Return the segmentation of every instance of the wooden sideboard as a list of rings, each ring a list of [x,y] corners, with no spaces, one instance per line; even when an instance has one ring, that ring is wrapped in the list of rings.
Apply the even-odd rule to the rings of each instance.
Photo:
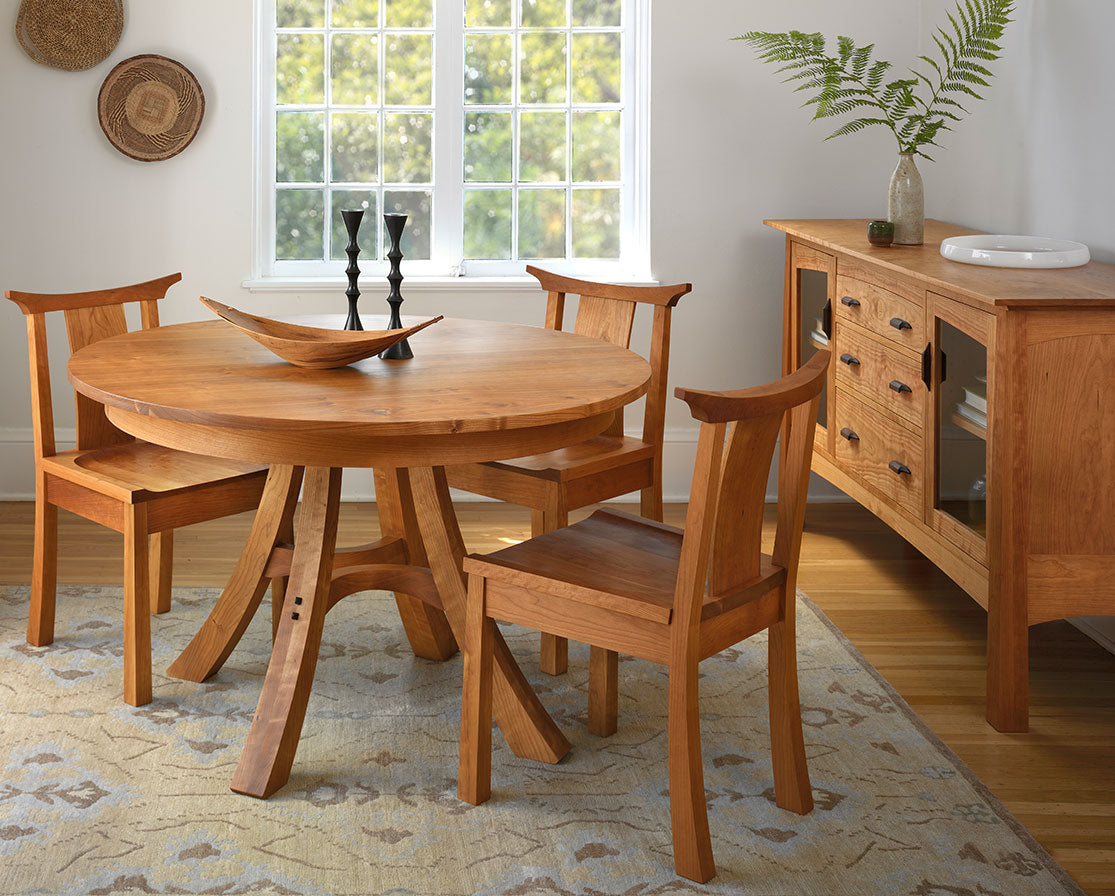
[[[765,221],[786,234],[783,373],[796,368],[821,346],[833,351],[826,399],[821,408],[812,469],[873,512],[928,557],[988,611],[987,721],[1000,731],[1026,731],[1028,726],[1028,627],[1044,621],[1082,615],[1115,615],[1115,266],[1097,263],[1066,270],[1005,269],[953,263],[938,254],[942,238],[976,231],[927,219],[924,246],[877,248],[867,242],[865,220]]]

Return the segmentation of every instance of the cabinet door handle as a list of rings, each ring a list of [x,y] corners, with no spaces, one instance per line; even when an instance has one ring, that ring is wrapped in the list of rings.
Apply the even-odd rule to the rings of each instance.
[[[899,475],[912,475],[911,470],[905,465],[897,461],[893,460],[889,462],[889,468],[895,473]]]
[[[930,392],[932,388],[932,343],[927,343],[921,355],[921,377],[924,384]]]
[[[840,357],[840,361],[850,366],[861,364],[858,358],[848,353],[843,353]]]
[[[822,313],[822,330],[825,336],[830,339],[832,338],[832,309],[831,300],[827,300]]]
[[[898,330],[905,330],[912,329],[912,325],[908,322],[898,317],[894,317],[889,322],[891,326]]]
[[[840,430],[840,435],[849,441],[859,440],[859,435],[846,426]]]
[[[849,296],[845,296],[841,298],[841,303],[846,306],[851,307],[857,307],[861,305],[859,300]]]
[[[940,351],[940,382],[945,383],[947,376],[947,355],[944,351]]]
[[[912,389],[906,384],[896,380],[894,380],[889,383],[889,388],[898,393],[911,393]]]

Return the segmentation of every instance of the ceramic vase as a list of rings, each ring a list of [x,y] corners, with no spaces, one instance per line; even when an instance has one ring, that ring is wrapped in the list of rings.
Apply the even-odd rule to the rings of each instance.
[[[890,179],[888,198],[888,218],[894,225],[893,245],[919,245],[923,244],[924,224],[924,203],[923,182],[914,160],[914,155],[910,153],[900,153],[898,163]]]

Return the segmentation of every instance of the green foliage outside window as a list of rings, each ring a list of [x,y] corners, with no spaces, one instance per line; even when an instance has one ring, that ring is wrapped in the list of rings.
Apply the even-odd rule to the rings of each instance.
[[[517,242],[519,258],[619,257],[622,108],[622,35],[616,32],[547,31],[530,29],[581,27],[613,28],[621,25],[623,0],[546,0],[465,0],[465,66],[460,99],[465,107],[463,142],[464,252],[466,259],[509,259]],[[386,33],[303,33],[278,31],[275,96],[281,107],[325,104],[327,75],[331,105],[327,111],[278,111],[276,115],[276,259],[343,259],[347,236],[340,222],[340,208],[363,207],[375,225],[370,235],[365,222],[360,243],[366,257],[382,256],[386,246],[377,218],[387,210],[410,214],[402,251],[410,258],[429,258],[432,210],[434,34],[391,30],[433,27],[433,0],[276,0],[278,28],[325,28],[325,3],[331,3],[331,27],[379,29],[382,12]],[[516,13],[522,24],[516,59],[513,23]],[[326,73],[326,40],[330,41],[331,70]],[[615,106],[611,109],[581,109],[578,104]],[[474,27],[506,29],[475,34]]]

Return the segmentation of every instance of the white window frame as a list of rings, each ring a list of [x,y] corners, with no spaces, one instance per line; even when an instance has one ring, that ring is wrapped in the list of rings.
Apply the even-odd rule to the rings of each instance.
[[[408,279],[430,285],[472,286],[513,285],[524,282],[526,261],[463,261],[463,139],[450,140],[445,134],[464,134],[463,76],[464,54],[463,0],[434,0],[434,143],[432,150],[434,196],[431,218],[431,260],[404,259],[403,267]],[[625,0],[621,96],[625,114],[621,145],[621,210],[620,257],[616,259],[547,259],[537,262],[546,268],[574,276],[618,282],[649,282],[649,188],[650,0]],[[253,43],[253,192],[251,277],[242,285],[253,290],[311,288],[318,284],[331,287],[345,282],[343,261],[275,261],[275,230],[275,0],[254,0]],[[386,275],[389,266],[362,254],[359,263],[365,275]],[[369,240],[366,223],[361,231],[362,244]]]

